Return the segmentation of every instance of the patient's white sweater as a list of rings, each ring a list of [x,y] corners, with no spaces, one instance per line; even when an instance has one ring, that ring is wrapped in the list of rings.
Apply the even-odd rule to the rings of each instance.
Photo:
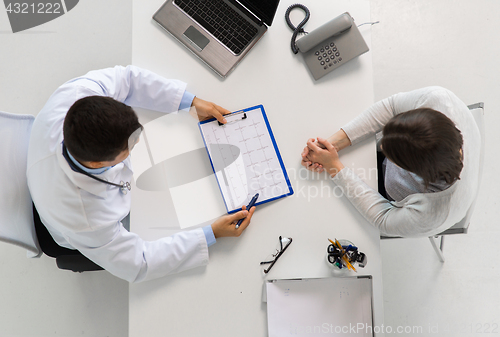
[[[400,201],[388,201],[359,178],[353,171],[346,167],[339,172],[332,180],[343,189],[345,195],[364,217],[385,235],[411,237],[435,235],[447,229],[464,218],[467,211],[475,198],[479,181],[479,173],[481,138],[478,128],[472,115],[466,105],[449,90],[439,87],[428,87],[409,92],[397,94],[376,103],[342,128],[346,133],[353,145],[381,131],[386,123],[395,115],[411,110],[425,107],[434,109],[444,114],[454,122],[462,134],[464,143],[463,147],[464,165],[459,180],[443,191],[430,193],[418,193],[412,194]]]

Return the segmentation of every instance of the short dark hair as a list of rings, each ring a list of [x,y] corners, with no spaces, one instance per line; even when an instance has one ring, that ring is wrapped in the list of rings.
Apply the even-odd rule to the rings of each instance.
[[[420,108],[396,115],[384,127],[381,142],[382,151],[386,157],[397,165],[406,170],[414,173],[423,179],[426,187],[432,182],[443,179],[449,184],[458,180],[463,167],[463,156],[460,151],[463,145],[463,138],[453,121],[442,113],[428,108]]]
[[[63,128],[64,143],[71,155],[77,159],[83,161],[113,161],[122,152],[128,148],[128,139],[138,128],[142,129],[142,125],[139,123],[137,115],[131,107],[110,97],[96,96],[89,96],[78,100],[71,106],[65,118]]]

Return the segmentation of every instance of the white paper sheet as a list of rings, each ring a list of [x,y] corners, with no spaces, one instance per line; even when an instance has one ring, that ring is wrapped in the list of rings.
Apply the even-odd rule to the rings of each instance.
[[[269,337],[294,336],[373,336],[372,301],[372,286],[370,278],[345,277],[345,278],[306,279],[296,280],[276,280],[266,283],[267,293],[267,305]]]

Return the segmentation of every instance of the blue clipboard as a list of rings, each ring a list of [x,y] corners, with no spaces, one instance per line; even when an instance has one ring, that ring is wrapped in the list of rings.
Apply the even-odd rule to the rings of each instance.
[[[224,125],[218,122],[215,118],[200,122],[199,127],[212,168],[215,175],[228,213],[233,213],[241,210],[241,205],[247,205],[251,198],[258,192],[259,196],[255,206],[288,196],[294,193],[275,139],[266,114],[263,105],[258,105],[246,109],[237,111],[224,116],[228,122]]]

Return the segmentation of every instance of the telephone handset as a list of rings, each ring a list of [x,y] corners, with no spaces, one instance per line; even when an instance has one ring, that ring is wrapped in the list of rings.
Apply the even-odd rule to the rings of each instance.
[[[302,28],[309,17],[309,12],[304,5],[298,6],[306,12],[306,18],[299,24],[297,28],[290,23],[288,16],[292,6],[287,11],[287,22],[290,27],[295,30],[292,40],[292,50],[301,52],[305,62],[315,80],[317,80],[345,63],[362,54],[370,50],[369,49],[355,24],[353,19],[348,12],[342,14],[299,39],[295,43],[295,38],[298,33],[304,32]]]
[[[299,51],[303,53],[307,52],[324,41],[328,39],[333,38],[340,35],[348,30],[352,27],[353,23],[352,19],[348,13],[345,13],[328,22],[311,32],[304,36],[296,42]]]

